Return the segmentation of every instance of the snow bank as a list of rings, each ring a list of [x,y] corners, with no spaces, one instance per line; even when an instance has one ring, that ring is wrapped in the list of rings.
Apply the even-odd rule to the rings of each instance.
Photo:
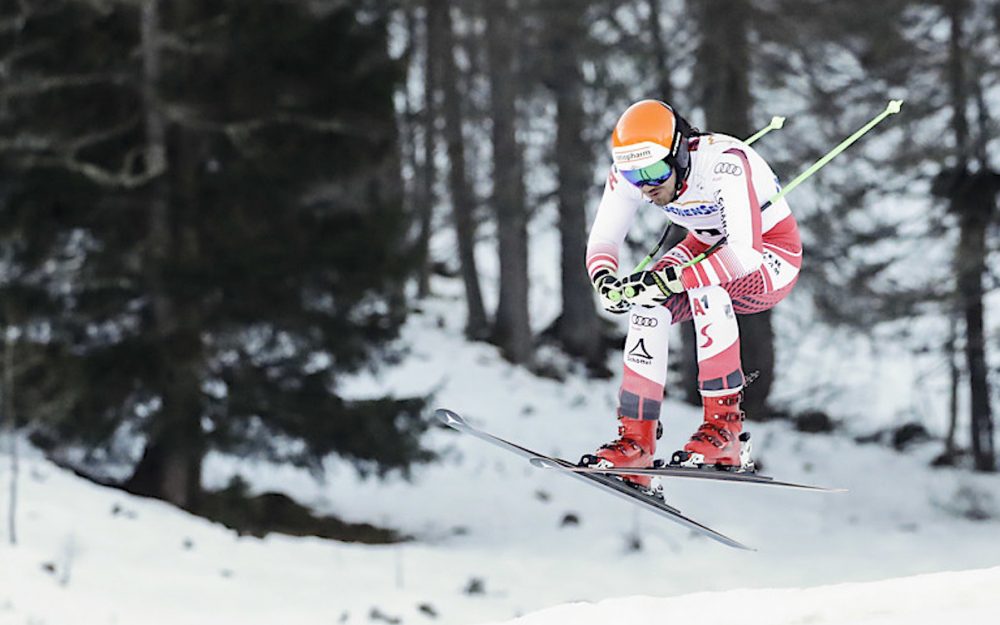
[[[164,504],[95,485],[53,465],[34,450],[24,446],[18,490],[18,545],[8,544],[6,523],[10,460],[0,448],[0,625],[292,625],[335,624],[472,625],[532,614],[521,622],[578,624],[597,621],[673,625],[670,617],[739,619],[739,624],[885,623],[998,622],[1000,547],[1000,479],[995,475],[927,467],[941,442],[918,445],[901,454],[876,445],[859,446],[846,434],[806,435],[781,422],[752,423],[757,458],[770,476],[849,489],[847,494],[815,494],[768,487],[676,480],[665,483],[669,502],[699,520],[760,550],[750,553],[725,547],[555,472],[536,469],[519,457],[441,427],[428,432],[427,445],[441,453],[441,463],[415,468],[412,482],[395,475],[384,481],[361,478],[344,460],[330,460],[325,482],[291,467],[214,455],[206,461],[206,486],[220,487],[239,474],[258,492],[277,489],[323,513],[393,527],[418,537],[412,544],[370,546],[274,535],[262,540],[240,535]],[[402,341],[410,350],[399,365],[343,382],[354,396],[435,392],[434,405],[453,408],[473,423],[545,453],[573,458],[614,434],[617,381],[570,376],[565,382],[537,378],[504,362],[494,347],[461,340],[461,319],[442,301],[429,303],[405,324]],[[701,421],[700,410],[666,400],[661,450],[676,449]]]
[[[799,589],[763,589],[693,594],[670,598],[634,597],[610,599],[596,603],[572,603],[544,610],[507,622],[511,625],[606,625],[610,623],[738,622],[742,625],[936,625],[944,623],[995,623],[1000,610],[1000,567],[990,569],[932,574],[876,582],[845,584]],[[711,573],[697,572],[685,574],[703,575]]]

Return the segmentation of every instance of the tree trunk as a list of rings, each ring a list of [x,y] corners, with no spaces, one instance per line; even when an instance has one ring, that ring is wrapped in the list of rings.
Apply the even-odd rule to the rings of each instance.
[[[416,98],[412,95],[408,79],[404,79],[398,86],[398,95],[403,101],[403,110],[396,113],[397,117],[399,144],[400,172],[409,170],[410,176],[402,175],[403,189],[403,204],[408,214],[415,215],[419,214],[421,203],[420,198],[421,186],[420,165],[418,161],[418,128],[419,124],[418,113],[419,104],[414,102]],[[400,56],[399,60],[408,76],[411,72],[417,48],[417,21],[415,15],[415,7],[409,2],[403,2],[396,9],[401,17],[406,35],[406,45]],[[416,253],[419,254],[420,233],[419,229],[415,234]]]
[[[959,387],[961,379],[961,372],[958,360],[958,351],[957,347],[958,339],[957,327],[958,321],[951,314],[952,318],[949,327],[949,335],[945,350],[947,355],[949,372],[949,383],[948,424],[946,434],[944,456],[949,459],[953,459],[957,451],[955,441],[958,417],[958,403]]]
[[[646,0],[647,10],[649,14],[649,29],[652,46],[652,56],[655,63],[655,69],[657,80],[655,98],[670,103],[673,93],[670,77],[672,74],[668,65],[669,59],[659,16],[662,11],[662,3],[658,0]]]
[[[198,390],[198,378],[181,371],[166,375],[169,386],[162,391],[163,404],[156,418],[157,425],[150,435],[142,456],[133,474],[125,485],[126,489],[136,494],[162,499],[185,509],[196,509],[201,491],[201,468],[205,452],[200,422],[201,403],[191,389]]]
[[[489,329],[481,292],[474,252],[475,246],[474,198],[467,180],[462,127],[462,117],[457,70],[454,55],[455,45],[453,27],[449,5],[443,0],[428,0],[428,17],[432,38],[439,38],[441,45],[441,81],[445,122],[445,136],[450,167],[448,178],[452,205],[452,211],[456,232],[461,274],[465,289],[468,312],[465,332],[469,338],[482,339],[487,338]]]
[[[967,170],[970,156],[969,125],[966,116],[968,97],[966,85],[964,40],[963,33],[963,22],[968,6],[966,0],[950,0],[946,5],[950,27],[947,71],[948,75],[950,96],[952,100],[952,118],[951,123],[956,142],[957,171]]]
[[[971,418],[971,448],[976,469],[982,471],[996,471],[996,460],[994,446],[994,429],[991,409],[984,325],[984,297],[983,276],[987,274],[986,258],[988,253],[986,246],[986,231],[995,208],[994,199],[998,186],[994,180],[995,174],[981,172],[971,176],[969,182],[956,198],[956,208],[960,213],[960,238],[957,253],[957,289],[966,329],[965,356],[969,379]]]
[[[752,101],[749,85],[750,68],[748,35],[750,26],[750,16],[748,3],[720,0],[707,0],[698,4],[701,33],[698,58],[700,68],[698,74],[704,88],[700,95],[705,109],[708,126],[711,130],[744,138],[751,132],[751,119]],[[740,332],[742,364],[745,372],[758,371],[759,377],[745,392],[744,409],[751,418],[763,414],[774,378],[774,339],[770,310],[756,314],[738,317]]]
[[[555,336],[568,353],[584,358],[592,366],[603,367],[604,350],[592,287],[585,270],[587,229],[585,207],[592,199],[590,192],[592,188],[590,149],[583,137],[585,114],[583,107],[584,80],[580,65],[581,48],[587,34],[583,21],[584,12],[582,3],[572,3],[570,7],[554,2],[546,2],[544,8],[548,70],[545,82],[555,96],[557,129],[554,159],[558,172],[557,196],[561,247],[561,271],[562,311],[555,327]]]
[[[193,508],[200,493],[201,464],[205,449],[201,425],[200,384],[196,366],[200,352],[200,339],[195,324],[183,320],[194,313],[193,308],[176,305],[167,282],[167,267],[175,261],[179,246],[172,229],[169,178],[172,172],[179,179],[178,200],[186,210],[197,211],[196,173],[201,160],[189,151],[178,149],[178,168],[163,167],[167,174],[157,177],[149,186],[150,219],[144,272],[151,292],[153,346],[148,357],[158,362],[161,406],[147,432],[147,443],[142,458],[124,487],[132,492],[163,499],[184,508]],[[166,121],[158,97],[158,86],[161,74],[159,48],[160,32],[158,0],[145,0],[141,16],[143,79],[143,98],[148,159],[153,163],[167,163]]]
[[[530,363],[533,351],[528,302],[528,234],[522,151],[516,139],[516,85],[513,57],[516,31],[515,18],[507,0],[486,0],[485,5],[486,29],[492,114],[493,170],[493,205],[497,216],[500,271],[499,298],[495,321],[494,338],[507,359],[518,364]]]
[[[14,352],[16,345],[16,336],[11,321],[12,317],[8,309],[6,317],[8,326],[4,328],[3,402],[3,418],[0,422],[6,427],[0,427],[0,435],[6,429],[9,436],[10,472],[8,499],[8,536],[9,544],[17,545],[17,527],[16,522],[17,516],[18,490],[20,467],[19,451],[17,437],[18,426],[16,417],[14,397],[15,377],[14,367],[15,359]]]
[[[584,113],[581,100],[580,85],[576,84],[556,92],[558,130],[555,148],[559,180],[557,193],[561,247],[561,266],[562,312],[558,335],[562,343],[570,353],[595,361],[600,359],[604,350],[600,348],[598,319],[593,299],[593,290],[582,264],[586,253],[586,224],[584,208],[588,200],[589,178],[589,159],[579,158],[589,151],[582,137]],[[569,70],[565,74],[569,80],[581,79],[575,66]]]
[[[430,279],[432,259],[430,258],[429,245],[435,199],[434,184],[436,179],[435,150],[437,138],[436,124],[438,107],[437,100],[439,68],[441,53],[439,49],[440,41],[431,23],[430,5],[435,1],[430,0],[424,22],[424,102],[421,120],[423,139],[423,162],[420,171],[420,189],[418,193],[419,228],[417,242],[417,257],[420,264],[417,275],[418,298],[426,298],[430,293]]]
[[[982,163],[979,172],[969,173],[968,163],[971,157],[969,126],[966,116],[968,105],[967,77],[965,70],[966,44],[964,40],[963,24],[969,7],[964,0],[946,3],[950,25],[948,78],[953,111],[952,128],[955,134],[957,162],[949,191],[952,211],[959,216],[959,245],[955,253],[959,309],[966,326],[965,355],[969,379],[971,418],[971,448],[976,469],[982,471],[996,471],[992,418],[985,349],[983,276],[987,274],[986,259],[987,255],[986,234],[995,210],[995,197],[1000,187],[1000,177],[987,169],[989,163]]]
[[[749,85],[750,66],[748,37],[750,16],[747,4],[742,2],[734,3],[727,0],[705,0],[696,4],[701,35],[698,47],[698,77],[702,90],[698,95],[705,110],[707,124],[711,130],[743,138],[751,132],[750,116],[752,103]]]

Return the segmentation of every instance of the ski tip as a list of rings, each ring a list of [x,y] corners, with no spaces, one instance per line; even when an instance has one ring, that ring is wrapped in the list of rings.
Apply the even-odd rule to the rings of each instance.
[[[699,535],[709,538],[719,543],[729,547],[749,552],[758,552],[756,548],[747,545],[715,530],[708,528],[704,528],[704,532]]]
[[[465,425],[464,419],[456,413],[450,410],[443,408],[439,408],[435,410],[435,417],[445,425],[455,428]]]
[[[844,493],[849,492],[847,488],[837,487],[831,487],[794,483],[784,483],[779,481],[774,483],[777,486],[789,486],[805,492],[826,493]]]

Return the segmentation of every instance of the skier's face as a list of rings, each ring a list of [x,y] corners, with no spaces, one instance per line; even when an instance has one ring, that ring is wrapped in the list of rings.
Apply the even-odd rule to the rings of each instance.
[[[677,173],[675,169],[668,178],[660,184],[655,186],[648,184],[642,184],[639,187],[644,196],[651,200],[655,204],[659,206],[664,206],[670,203],[675,198],[676,192],[676,181]]]

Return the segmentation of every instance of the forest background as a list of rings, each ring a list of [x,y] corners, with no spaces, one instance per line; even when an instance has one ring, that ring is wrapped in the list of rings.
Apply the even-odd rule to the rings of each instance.
[[[394,339],[404,321],[432,297],[435,276],[460,280],[466,339],[494,343],[507,360],[543,377],[610,377],[623,334],[599,310],[583,264],[587,230],[607,171],[609,129],[628,103],[649,96],[669,101],[699,128],[746,138],[776,115],[787,116],[786,128],[765,138],[759,148],[785,182],[882,109],[890,97],[905,100],[904,110],[789,197],[807,252],[795,302],[816,313],[815,333],[838,327],[938,362],[931,373],[948,388],[940,462],[986,472],[996,470],[993,414],[1000,363],[997,354],[998,231],[1000,67],[1000,4],[983,0],[840,2],[777,0],[583,0],[375,1],[12,0],[0,3],[0,324],[2,328],[2,425],[84,476],[236,525],[273,527],[236,483],[222,492],[205,489],[201,470],[207,453],[218,452],[320,470],[330,453],[350,459],[363,472],[382,474],[434,459],[420,441],[429,424],[429,396],[356,398],[341,391],[346,376],[391,365],[406,351]],[[774,403],[776,340],[771,312],[741,318],[745,368],[761,372],[745,406],[752,420],[823,413],[827,379],[799,392],[806,404]],[[558,283],[531,297],[532,225],[558,229]],[[668,392],[695,402],[693,335],[684,328]],[[640,257],[665,226],[659,215],[644,216],[629,242]],[[308,530],[343,537],[358,529],[311,520]]]

